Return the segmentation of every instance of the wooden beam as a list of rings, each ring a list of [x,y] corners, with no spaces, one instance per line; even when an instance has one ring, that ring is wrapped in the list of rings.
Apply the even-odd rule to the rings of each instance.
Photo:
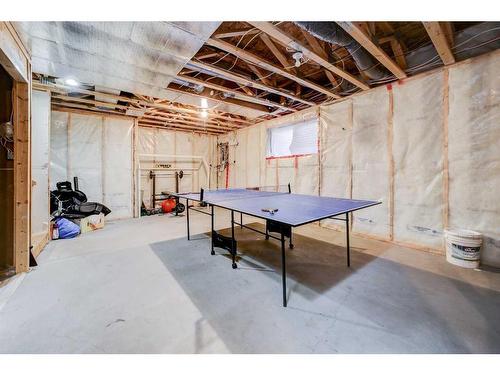
[[[248,63],[247,62],[247,66],[252,70],[262,83],[269,86],[273,86],[268,77],[265,77],[269,74],[264,74],[259,68],[252,64]]]
[[[329,57],[327,53],[323,48],[318,40],[311,34],[305,30],[301,28],[301,31],[307,42],[310,49],[324,59],[328,60]],[[334,88],[339,86],[338,82],[332,72],[328,70],[323,69],[328,79],[331,83]]]
[[[266,45],[272,53],[278,60],[280,63],[286,70],[291,71],[296,73],[296,70],[293,64],[289,62],[285,55],[279,50],[271,39],[267,34],[261,34],[260,37],[261,39]]]
[[[198,69],[237,83],[241,85],[246,85],[284,97],[305,104],[312,106],[317,103],[307,101],[300,98],[296,96],[279,89],[265,85],[256,81],[247,78],[239,74],[234,73],[217,67],[213,65],[204,63],[197,61],[191,60],[188,64],[193,67],[198,68]]]
[[[199,114],[198,116],[194,116],[186,114],[181,114],[170,112],[165,112],[164,110],[156,109],[150,109],[146,111],[145,115],[151,114],[154,115],[167,116],[170,118],[177,118],[185,120],[199,121],[200,119]],[[213,124],[214,125],[227,127],[232,129],[237,130],[245,126],[237,123],[233,123],[206,118],[203,123]]]
[[[308,58],[339,76],[345,79],[355,85],[365,90],[369,89],[370,86],[345,71],[337,67],[331,63],[303,45],[304,43],[299,42],[292,36],[283,31],[269,22],[253,21],[249,21],[250,24],[258,28],[278,41],[282,44],[290,47],[298,51],[300,51]]]
[[[201,98],[205,98],[222,104],[233,104],[238,105],[243,108],[250,109],[266,113],[272,112],[269,107],[261,105],[262,104],[253,103],[232,98],[221,99],[214,96],[210,95],[210,90],[206,88],[200,93],[187,90],[183,88],[173,86],[169,86],[169,90],[187,95]]]
[[[228,38],[246,35],[252,35],[256,34],[260,32],[260,30],[256,29],[243,29],[241,30],[226,32],[217,33],[213,35],[214,37],[222,39],[224,38]]]
[[[206,44],[208,44],[230,53],[244,60],[267,70],[273,72],[314,90],[334,98],[341,98],[334,93],[315,83],[299,77],[269,62],[264,59],[245,50],[239,48],[229,43],[222,41],[213,39],[209,39]]]
[[[393,50],[394,57],[397,63],[403,70],[407,68],[407,65],[406,60],[402,46],[400,42],[395,38],[394,38],[390,41],[392,52]]]
[[[435,48],[444,64],[445,65],[449,65],[455,63],[455,59],[451,50],[450,45],[446,36],[446,32],[442,25],[438,22],[422,22]]]
[[[31,196],[31,173],[30,116],[30,84],[22,82],[14,82],[14,99],[13,103],[14,135],[14,260],[16,273],[28,271],[29,267],[29,261],[31,230],[30,220],[31,218],[30,208]]]
[[[185,75],[179,75],[179,79],[190,83],[202,85],[208,88],[228,93],[239,99],[255,103],[266,106],[270,106],[287,110],[290,108],[282,106],[280,104],[265,99],[261,99],[254,96],[250,96],[237,91],[238,90],[231,89],[224,86],[199,79],[190,77]]]
[[[66,94],[70,92],[76,92],[91,95],[99,95],[100,97],[141,105],[152,108],[158,108],[178,112],[199,115],[201,108],[195,109],[184,107],[176,106],[172,104],[166,104],[155,101],[150,101],[125,97],[126,96],[121,96],[112,94],[97,92],[76,87],[54,84],[49,84],[47,85],[34,82],[33,87],[39,89],[48,90],[54,93],[59,93]],[[227,115],[222,115],[221,113],[214,111],[209,111],[208,116],[209,118],[220,119],[234,122],[238,122],[247,125],[253,124],[252,122],[246,119],[242,119],[237,117],[231,117]]]
[[[188,124],[177,121],[169,121],[162,119],[147,118],[143,118],[138,120],[139,124],[144,123],[154,124],[168,126],[197,131],[209,131],[217,134],[221,134],[231,131],[229,130],[221,128],[217,129],[206,127],[202,124]]]
[[[203,124],[186,124],[182,122],[178,121],[168,122],[170,121],[159,119],[139,119],[139,124],[145,123],[161,125],[171,127],[175,127],[180,129],[184,129],[194,131],[206,132],[207,131],[218,134],[222,134],[227,132],[230,130],[216,129],[211,128],[207,127],[204,127]]]
[[[375,44],[367,33],[363,29],[358,22],[336,22],[347,32],[364,48],[392,73],[399,79],[407,78],[407,76],[403,69],[390,58],[379,46]]]

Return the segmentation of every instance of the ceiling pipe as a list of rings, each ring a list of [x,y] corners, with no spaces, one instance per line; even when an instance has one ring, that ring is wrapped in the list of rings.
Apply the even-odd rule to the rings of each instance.
[[[359,70],[363,72],[368,78],[376,80],[390,77],[390,73],[380,68],[379,63],[355,40],[341,27],[337,23],[333,22],[298,21],[293,23],[318,38],[326,42],[338,45],[345,48],[353,58],[355,63]]]

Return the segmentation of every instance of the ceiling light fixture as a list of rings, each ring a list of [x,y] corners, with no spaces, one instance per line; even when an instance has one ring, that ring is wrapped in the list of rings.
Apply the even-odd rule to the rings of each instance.
[[[66,85],[73,86],[79,86],[79,82],[72,78],[66,78],[65,81]]]
[[[295,61],[295,67],[299,68],[302,62],[301,60],[303,59],[303,53],[299,51],[296,51],[292,56]]]

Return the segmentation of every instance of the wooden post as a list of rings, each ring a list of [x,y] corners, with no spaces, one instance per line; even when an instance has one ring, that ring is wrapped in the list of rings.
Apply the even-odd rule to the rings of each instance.
[[[30,225],[31,179],[30,130],[30,87],[29,83],[19,82],[14,82],[14,135],[15,139],[14,148],[14,200],[15,204],[14,211],[14,233],[15,265],[16,273],[24,272],[29,269],[29,258],[31,230]]]
[[[395,169],[393,150],[393,124],[394,102],[392,87],[388,86],[389,107],[388,114],[387,144],[388,151],[389,173],[389,200],[388,204],[389,214],[389,237],[391,241],[394,240],[394,167]]]
[[[449,107],[449,71],[446,67],[443,72],[444,73],[443,80],[443,126],[443,195],[443,229],[447,228],[449,224],[449,179],[448,156],[448,129]]]

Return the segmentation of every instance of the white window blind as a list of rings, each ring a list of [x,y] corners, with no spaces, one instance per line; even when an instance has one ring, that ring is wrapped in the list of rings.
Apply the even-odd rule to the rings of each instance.
[[[315,119],[305,121],[279,127],[271,128],[267,129],[267,157],[281,157],[308,154],[313,154],[317,153],[317,134],[318,120]]]

